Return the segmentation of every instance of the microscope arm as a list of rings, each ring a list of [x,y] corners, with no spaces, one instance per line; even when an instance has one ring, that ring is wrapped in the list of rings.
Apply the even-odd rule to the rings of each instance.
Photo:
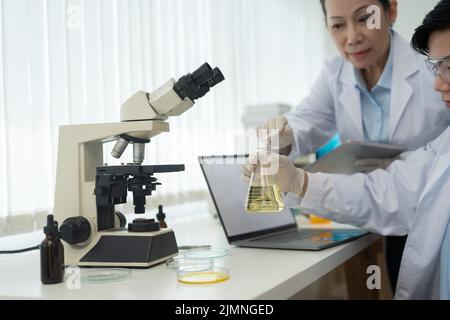
[[[169,131],[169,123],[158,121],[140,121],[138,122],[131,122],[61,126],[59,132],[58,160],[55,193],[55,204],[54,211],[58,218],[61,222],[68,218],[78,216],[83,214],[96,212],[95,197],[93,202],[92,194],[95,187],[96,168],[104,165],[103,160],[103,143],[106,142],[116,140],[120,135],[130,133],[136,136],[147,139],[151,138],[161,133]]]
[[[132,134],[137,137],[144,139],[149,139],[163,132],[169,132],[170,128],[169,124],[167,122],[159,121],[138,121],[134,122],[107,123],[97,124],[76,125],[66,126],[60,126],[60,135],[64,136],[61,140],[66,140],[78,143],[93,142],[108,142],[116,140],[121,134]]]

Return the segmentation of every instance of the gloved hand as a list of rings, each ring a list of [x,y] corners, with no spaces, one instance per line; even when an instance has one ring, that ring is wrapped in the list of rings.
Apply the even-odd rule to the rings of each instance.
[[[307,176],[304,170],[295,167],[286,156],[284,156],[273,153],[269,155],[261,154],[252,154],[249,159],[248,163],[242,167],[242,180],[249,184],[252,173],[260,169],[260,166],[263,166],[263,170],[274,176],[275,180],[279,187],[281,192],[288,192],[293,194],[296,196],[304,196],[307,185]]]
[[[275,118],[271,119],[261,126],[260,125],[257,129],[258,138],[262,141],[266,142],[272,146],[273,150],[278,153],[280,150],[284,150],[289,149],[289,152],[284,152],[283,155],[288,155],[291,149],[290,146],[294,143],[293,129],[289,126],[287,118],[283,116],[280,116]],[[278,135],[278,140],[273,138]]]

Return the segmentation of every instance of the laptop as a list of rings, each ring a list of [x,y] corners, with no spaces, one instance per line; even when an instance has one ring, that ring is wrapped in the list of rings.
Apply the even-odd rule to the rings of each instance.
[[[241,169],[247,157],[243,155],[226,156],[215,156],[199,157],[199,162],[229,244],[242,247],[276,249],[317,251],[342,244],[353,240],[370,233],[359,229],[299,229],[293,214],[289,208],[285,208],[282,212],[274,214],[250,214],[245,211],[245,203],[249,185],[241,180]]]

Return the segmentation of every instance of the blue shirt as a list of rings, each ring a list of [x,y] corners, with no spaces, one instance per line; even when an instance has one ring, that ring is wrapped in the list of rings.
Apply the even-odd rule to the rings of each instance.
[[[450,222],[449,222],[446,233],[441,249],[441,257],[440,280],[440,298],[444,300],[450,300]]]
[[[368,89],[360,70],[355,68],[354,73],[355,86],[360,93],[362,112],[362,117],[364,132],[364,137],[366,141],[381,143],[389,143],[390,137],[389,119],[390,115],[391,94],[391,90],[393,67],[393,51],[391,47],[387,62],[384,70],[377,85],[370,91]]]

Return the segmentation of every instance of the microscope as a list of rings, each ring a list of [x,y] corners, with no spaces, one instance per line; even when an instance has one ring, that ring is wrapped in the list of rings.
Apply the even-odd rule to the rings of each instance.
[[[61,223],[59,232],[65,248],[65,261],[67,265],[106,267],[126,267],[147,268],[165,261],[177,255],[178,248],[174,232],[170,229],[160,227],[160,223],[152,219],[136,219],[128,224],[124,214],[115,210],[115,205],[127,203],[128,192],[132,193],[135,214],[145,214],[146,197],[151,195],[159,184],[153,174],[184,171],[184,165],[143,165],[146,144],[159,133],[169,132],[168,118],[181,115],[193,106],[195,101],[209,92],[211,88],[225,79],[218,67],[213,69],[206,63],[195,71],[184,76],[178,80],[171,79],[151,94],[140,91],[129,98],[121,107],[121,123],[113,123],[61,126],[59,130],[58,159],[55,192],[54,215],[56,220]],[[130,144],[133,148],[133,162],[116,166],[105,165],[103,159],[103,143],[116,142],[111,156],[119,159]]]

